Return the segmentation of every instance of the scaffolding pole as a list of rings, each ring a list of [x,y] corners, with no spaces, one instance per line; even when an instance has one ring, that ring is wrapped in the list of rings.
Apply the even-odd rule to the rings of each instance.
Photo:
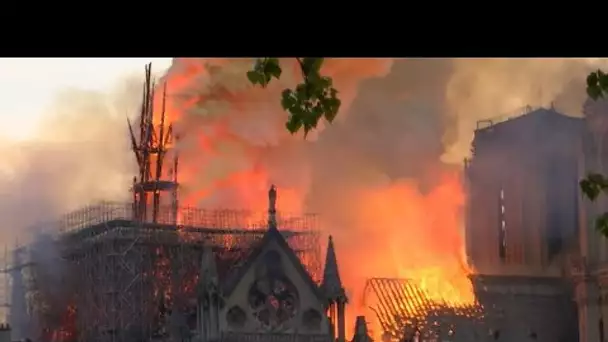
[[[162,224],[163,217],[171,218],[170,210],[160,211],[156,223],[128,219],[130,204],[104,203],[97,206],[89,206],[61,219],[61,233],[55,238],[56,248],[60,257],[63,292],[54,293],[38,285],[48,283],[50,274],[44,272],[44,268],[34,267],[29,281],[31,292],[26,296],[35,318],[40,324],[42,340],[119,342],[167,337],[171,330],[186,334],[195,323],[196,287],[200,270],[203,246],[211,245],[215,253],[220,273],[226,274],[241,265],[256,242],[261,240],[266,231],[260,221],[266,215],[240,210],[224,210],[216,211],[188,208],[183,210],[186,223],[204,223],[208,226]],[[322,268],[318,220],[315,215],[297,216],[279,213],[277,220],[282,234],[316,281],[320,281]]]

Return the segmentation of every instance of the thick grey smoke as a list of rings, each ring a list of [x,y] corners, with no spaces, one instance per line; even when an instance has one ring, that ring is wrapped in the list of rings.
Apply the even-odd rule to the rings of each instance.
[[[525,59],[329,60],[325,72],[333,77],[345,104],[334,125],[326,125],[306,140],[285,133],[286,114],[279,106],[280,91],[298,80],[300,75],[287,65],[281,81],[266,89],[252,88],[244,76],[252,60],[176,60],[168,75],[169,91],[181,98],[169,110],[180,125],[182,162],[183,202],[195,205],[263,209],[269,182],[279,185],[279,207],[288,210],[312,210],[323,214],[328,232],[337,235],[336,243],[344,272],[359,276],[368,276],[365,260],[346,256],[365,254],[370,262],[379,258],[390,259],[386,241],[398,242],[395,249],[408,251],[423,266],[437,260],[426,260],[420,249],[432,251],[460,243],[452,222],[430,222],[424,214],[448,209],[456,215],[461,203],[441,176],[460,167],[459,163],[467,154],[477,120],[500,116],[526,106],[553,105],[567,114],[579,115],[584,96],[584,77],[590,69],[608,65],[605,61],[568,59],[536,60]],[[0,215],[4,223],[0,231],[0,241],[11,241],[37,222],[49,220],[91,201],[125,199],[135,166],[129,149],[124,115],[135,112],[140,98],[141,82],[128,82],[110,94],[71,89],[57,99],[34,142],[1,145],[0,152],[5,161],[0,167]],[[395,232],[407,230],[408,241],[401,241]],[[446,236],[445,241],[432,238],[440,233]],[[386,216],[395,216],[395,222],[386,222]],[[369,250],[374,243],[385,248]],[[368,207],[375,215],[363,215]],[[437,231],[447,226],[449,231]]]
[[[314,154],[316,169],[325,170],[316,172],[326,194],[327,188],[342,181],[355,160],[373,166],[390,179],[411,178],[417,179],[423,188],[433,182],[438,167],[445,168],[444,162],[460,165],[463,159],[469,155],[470,143],[478,120],[497,118],[519,114],[524,106],[552,106],[567,115],[581,115],[582,105],[585,98],[585,79],[588,72],[596,68],[608,65],[605,60],[555,59],[406,59],[395,61],[388,75],[363,81],[351,109],[339,124],[333,125],[322,132]],[[347,155],[348,162],[343,164],[328,162],[336,155]],[[328,175],[337,175],[327,180]]]
[[[135,115],[141,91],[140,78],[133,78],[121,81],[115,87],[107,92],[67,89],[57,97],[41,123],[34,140],[21,142],[8,142],[2,145],[0,153],[4,161],[0,173],[0,217],[4,218],[0,232],[0,240],[12,245],[16,238],[23,241],[39,230],[48,232],[53,228],[37,225],[42,222],[56,220],[60,215],[95,201],[106,200],[121,200],[127,198],[129,182],[133,174],[134,161],[129,151],[128,138],[125,120],[127,115]]]
[[[18,264],[33,261],[37,266],[31,270],[44,280],[44,286],[35,290],[46,292],[45,298],[63,298],[61,292],[69,289],[62,283],[64,268],[58,257],[54,240],[54,235],[59,227],[53,223],[68,212],[96,201],[106,200],[125,200],[128,196],[128,189],[134,169],[134,159],[130,153],[125,117],[136,114],[141,91],[141,77],[132,77],[118,82],[114,88],[106,92],[67,89],[56,97],[55,102],[47,110],[34,139],[22,142],[4,142],[0,148],[3,162],[0,168],[0,216],[3,224],[0,228],[0,246],[12,249],[16,243],[20,244],[31,243],[29,252],[20,254],[19,259],[10,252],[6,261]],[[14,326],[14,338],[36,337],[27,335],[34,323],[26,316],[23,278],[20,271],[13,271],[12,276],[10,323]],[[0,298],[5,298],[7,289],[0,288]]]
[[[292,85],[299,75],[285,71],[283,82],[270,90],[251,89],[243,76],[251,60],[226,60],[207,70],[204,65],[208,60],[200,59],[182,65],[197,66],[208,73],[198,73],[193,87],[189,84],[188,91],[203,94],[190,117],[188,129],[201,131],[213,116],[240,113],[238,120],[226,120],[231,135],[241,139],[225,139],[222,146],[226,152],[218,155],[225,167],[211,167],[204,170],[215,174],[247,169],[251,163],[269,163],[273,179],[289,178],[291,183],[306,183],[307,190],[322,187],[325,194],[329,186],[348,173],[358,173],[351,167],[364,163],[388,179],[411,178],[419,180],[422,187],[433,180],[433,171],[439,160],[460,161],[468,152],[472,131],[477,120],[502,115],[525,105],[554,105],[569,114],[578,115],[584,96],[584,75],[590,70],[607,64],[601,60],[556,59],[548,60],[500,59],[482,60],[460,59],[395,60],[387,75],[390,61],[364,60],[333,60],[327,71],[334,79],[346,103],[337,123],[321,131],[315,144],[285,135],[282,127],[286,115],[279,107],[276,95],[285,85]],[[37,221],[49,219],[90,201],[124,199],[133,168],[124,122],[125,114],[136,112],[141,83],[130,79],[109,93],[75,90],[67,90],[57,98],[34,141],[1,145],[4,162],[1,168],[0,191],[4,200],[0,201],[0,213],[6,222],[0,232],[8,241],[19,231]],[[312,191],[307,191],[310,204],[320,203]],[[339,153],[345,163],[327,163]],[[221,95],[241,93],[248,96],[228,98]],[[247,146],[258,147],[253,158]],[[281,144],[270,153],[260,150]],[[335,168],[348,168],[352,171],[337,172]],[[184,184],[194,188],[208,184]],[[174,69],[180,69],[180,62],[175,62]],[[210,94],[210,89],[221,94]],[[197,177],[199,182],[207,178]]]
[[[307,169],[314,163],[315,182],[334,184],[336,180],[324,181],[327,175],[337,174],[342,179],[346,172],[330,172],[325,168],[348,168],[353,174],[353,163],[366,163],[390,179],[415,178],[425,187],[435,178],[434,171],[443,162],[459,164],[468,155],[473,132],[478,120],[517,114],[525,106],[553,106],[569,115],[580,115],[582,102],[585,98],[584,79],[589,70],[608,64],[604,60],[560,59],[424,59],[380,60],[330,60],[325,72],[333,77],[344,101],[343,108],[336,123],[315,134],[305,142],[287,135],[283,126],[286,115],[279,105],[280,90],[293,85],[299,76],[287,63],[282,80],[265,89],[252,88],[243,75],[251,66],[252,60],[176,59],[168,77],[170,90],[182,96],[176,116],[182,125],[184,158],[193,160],[197,176],[184,183],[186,194],[202,189],[217,188],[214,182],[225,175],[247,171],[252,164],[269,162],[274,183],[290,177],[289,186],[300,187],[295,183],[310,183]],[[221,196],[229,190],[212,191],[216,196],[204,196],[204,202],[235,201],[234,196]],[[201,149],[221,148],[225,153],[210,153]],[[327,162],[336,158],[337,153],[343,163]],[[259,150],[273,146],[271,152]],[[292,174],[299,174],[294,182]]]
[[[477,120],[516,113],[517,109],[528,105],[549,107],[553,102],[555,108],[569,115],[581,115],[582,104],[585,99],[585,79],[589,71],[608,66],[607,60],[597,59],[486,59],[482,60],[461,59],[452,61],[454,70],[446,86],[444,96],[448,109],[445,114],[456,119],[457,125],[446,131],[449,132],[445,160],[456,161],[467,153],[472,134]]]
[[[325,215],[353,217],[351,208],[354,190],[374,186],[378,182],[390,183],[405,179],[412,181],[423,194],[437,187],[441,182],[440,173],[450,169],[462,167],[462,160],[469,155],[471,139],[478,120],[520,114],[523,106],[554,106],[565,114],[580,115],[585,95],[585,78],[590,70],[608,65],[605,60],[555,59],[406,59],[395,61],[387,76],[363,81],[349,112],[345,113],[342,121],[325,129],[314,146],[312,156],[313,181],[308,196],[308,205]],[[348,236],[352,236],[352,227],[357,225],[352,219],[347,221],[350,226]],[[343,198],[351,198],[351,203],[344,203]],[[427,208],[432,212],[438,208]],[[366,243],[361,236],[360,243]],[[368,228],[365,233],[372,233]]]
[[[182,160],[183,199],[193,205],[264,208],[267,186],[274,182],[279,188],[279,210],[310,210],[322,214],[325,231],[334,234],[343,273],[350,291],[359,295],[357,287],[369,276],[407,276],[416,278],[422,275],[406,272],[431,270],[430,275],[442,278],[462,275],[461,249],[464,245],[461,230],[463,195],[456,175],[462,167],[462,160],[469,155],[470,143],[478,120],[518,114],[523,106],[553,106],[569,115],[579,115],[585,95],[584,80],[590,70],[608,65],[604,60],[559,59],[459,59],[331,60],[324,72],[333,77],[345,105],[333,125],[324,125],[307,140],[286,134],[283,124],[288,116],[279,106],[280,91],[299,78],[288,66],[283,75],[288,78],[265,89],[251,88],[244,75],[252,60],[189,60],[177,59],[167,77],[171,91],[187,95],[174,107],[173,116],[186,128],[182,147],[189,157]],[[461,298],[467,296],[461,287],[455,290]],[[404,264],[386,267],[393,259]],[[461,277],[461,286],[469,281]]]

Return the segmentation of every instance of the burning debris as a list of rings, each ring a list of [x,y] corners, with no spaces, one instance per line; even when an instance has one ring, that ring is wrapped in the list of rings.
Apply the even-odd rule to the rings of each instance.
[[[267,97],[277,104],[275,89],[265,89],[266,94],[225,83],[226,79],[235,80],[241,62],[181,60],[181,72],[176,68],[165,77],[169,89],[194,93],[190,98],[176,100],[176,96],[165,95],[165,83],[154,85],[147,68],[139,126],[130,121],[132,147],[140,170],[133,184],[133,205],[110,203],[89,207],[71,215],[63,223],[63,232],[57,242],[66,274],[78,275],[78,279],[66,278],[62,287],[67,295],[40,295],[32,302],[34,307],[44,307],[48,314],[37,317],[43,340],[68,341],[77,339],[117,341],[162,336],[168,333],[167,325],[172,321],[192,327],[194,290],[199,277],[201,245],[212,245],[221,277],[242,266],[253,243],[261,238],[266,223],[258,198],[271,178],[287,184],[278,206],[299,214],[277,216],[282,232],[316,282],[320,280],[319,222],[315,216],[301,214],[304,207],[333,209],[323,223],[337,239],[346,242],[338,253],[367,253],[366,259],[343,258],[342,276],[353,301],[354,317],[346,317],[349,323],[364,310],[359,302],[363,282],[358,279],[381,274],[423,280],[437,277],[438,289],[447,287],[440,280],[458,278],[450,284],[451,297],[470,303],[474,300],[467,275],[460,262],[459,209],[464,200],[457,172],[443,166],[433,170],[437,183],[421,191],[412,175],[392,171],[369,169],[378,156],[373,150],[349,149],[349,145],[364,146],[368,141],[353,134],[366,118],[359,110],[341,127],[326,130],[317,140],[300,143],[283,133],[284,111],[277,112],[263,100]],[[346,84],[343,66],[336,61],[328,63],[338,82]],[[250,212],[218,209],[227,204],[254,208]],[[345,98],[354,98],[353,86],[345,86]],[[397,326],[386,317],[386,328],[396,332]],[[33,276],[34,283],[43,283],[43,271]],[[413,258],[402,252],[416,246]],[[426,291],[434,301],[440,291]],[[437,212],[433,219],[426,214],[431,207]],[[371,334],[380,334],[380,327],[370,327]],[[367,68],[370,74],[379,73],[378,68]],[[363,170],[370,173],[361,175],[349,171]],[[214,210],[196,209],[200,205]],[[332,163],[337,158],[348,159]],[[417,229],[405,230],[409,225]]]
[[[379,322],[383,332],[383,338],[387,341],[408,341],[416,336],[420,337],[420,341],[453,336],[458,330],[473,331],[473,325],[480,323],[483,316],[483,310],[479,304],[465,305],[450,303],[448,299],[441,301],[433,300],[421,287],[411,280],[405,279],[373,278],[366,282],[366,301]]]
[[[163,80],[167,82],[169,91],[166,106],[167,117],[181,137],[175,146],[180,155],[180,204],[207,207],[241,206],[261,210],[259,200],[271,182],[282,188],[278,206],[291,212],[313,211],[321,215],[320,229],[343,243],[337,253],[341,255],[365,255],[365,258],[341,257],[342,280],[351,299],[351,306],[346,314],[350,337],[356,316],[365,314],[365,306],[361,303],[365,278],[381,276],[427,281],[431,297],[448,297],[465,302],[474,302],[474,296],[468,276],[471,272],[463,267],[462,207],[464,200],[459,168],[440,163],[443,122],[437,116],[440,110],[435,97],[421,96],[430,106],[417,104],[419,87],[409,84],[424,77],[403,78],[405,68],[420,76],[422,61],[367,59],[328,59],[321,73],[332,77],[343,103],[341,112],[332,126],[320,127],[305,140],[289,135],[284,126],[286,113],[280,106],[281,91],[292,86],[291,82],[301,76],[293,73],[287,60],[281,78],[264,89],[252,88],[245,76],[251,65],[247,59],[197,59],[177,58]],[[380,86],[385,80],[390,88],[398,84],[399,91],[393,93]],[[386,79],[374,79],[387,75]]]
[[[63,334],[62,342],[77,334],[79,340],[96,340],[103,341],[110,338],[118,340],[142,339],[167,333],[165,328],[178,313],[185,317],[185,324],[190,330],[195,330],[196,287],[200,274],[203,246],[212,246],[221,282],[230,277],[242,266],[255,242],[261,239],[265,231],[254,227],[247,230],[245,224],[252,216],[240,216],[240,229],[219,228],[219,226],[238,223],[229,221],[222,223],[218,220],[214,227],[180,226],[178,230],[172,225],[141,222],[118,217],[82,230],[65,233],[61,242],[64,256],[72,274],[79,277],[73,280],[70,293],[74,295],[74,307],[67,303],[70,311],[66,312],[66,321],[56,328],[61,330],[73,328],[73,335]],[[318,254],[318,234],[309,225],[309,230],[290,231],[286,229],[282,232],[303,260],[307,260],[311,273],[320,277]],[[287,224],[294,219],[282,220],[280,216],[278,222]],[[232,217],[239,217],[236,212]]]

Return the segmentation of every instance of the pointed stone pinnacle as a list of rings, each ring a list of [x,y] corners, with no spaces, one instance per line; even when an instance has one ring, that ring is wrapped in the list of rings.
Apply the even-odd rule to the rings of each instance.
[[[321,286],[325,294],[327,299],[331,302],[345,301],[346,300],[339,272],[337,260],[332,236],[329,236],[323,279]]]

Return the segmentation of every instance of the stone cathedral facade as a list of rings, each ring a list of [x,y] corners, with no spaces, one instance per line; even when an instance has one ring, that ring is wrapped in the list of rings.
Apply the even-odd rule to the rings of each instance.
[[[584,117],[565,116],[552,108],[530,108],[522,115],[498,122],[487,121],[478,123],[472,148],[473,156],[466,164],[467,206],[466,236],[469,261],[477,270],[476,283],[480,302],[500,307],[502,314],[491,322],[504,341],[521,341],[530,340],[552,342],[579,342],[607,341],[608,325],[604,323],[608,316],[608,240],[595,229],[595,217],[608,210],[607,196],[602,196],[594,203],[583,198],[578,182],[589,173],[608,174],[608,101],[587,101],[584,107]]]
[[[317,285],[283,237],[276,222],[276,190],[274,186],[269,190],[269,208],[268,231],[258,244],[240,269],[238,276],[229,282],[220,283],[217,271],[217,266],[210,247],[204,252],[198,291],[197,326],[194,340],[201,342],[314,342],[347,341],[345,334],[345,313],[347,300],[340,277],[334,245],[331,236],[328,243],[322,283]],[[359,317],[356,330],[363,338],[355,336],[352,341],[369,341],[363,320]]]

